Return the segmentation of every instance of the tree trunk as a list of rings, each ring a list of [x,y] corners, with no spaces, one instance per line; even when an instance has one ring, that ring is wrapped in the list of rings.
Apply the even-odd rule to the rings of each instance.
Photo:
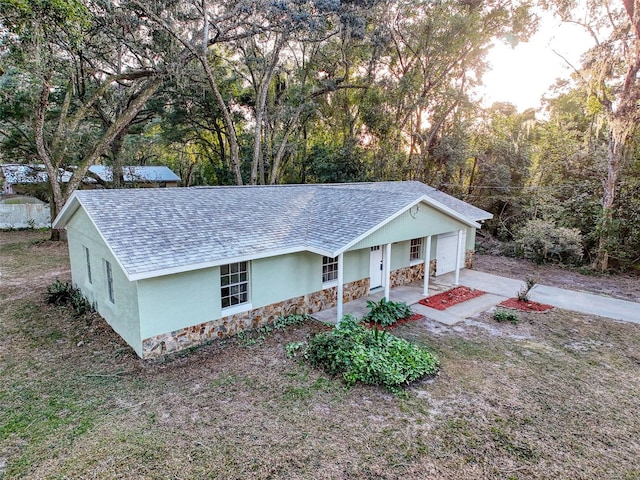
[[[51,232],[50,239],[52,241],[61,241],[66,240],[66,231],[63,229],[59,229],[51,228]],[[55,201],[51,201],[50,204],[51,218],[52,222],[57,216],[60,210],[56,205]]]
[[[287,36],[283,34],[277,42],[274,48],[270,62],[262,76],[260,84],[257,90],[257,95],[255,109],[255,120],[253,153],[250,183],[256,185],[258,178],[258,169],[262,160],[262,132],[263,122],[266,110],[266,104],[269,87],[279,59],[280,52],[285,44]],[[262,165],[261,176],[262,183],[264,183],[264,168]]]
[[[62,155],[55,156],[57,152],[50,152],[45,142],[44,135],[44,126],[49,97],[50,83],[48,79],[44,81],[39,103],[36,110],[35,127],[35,142],[39,159],[46,167],[48,178],[52,191],[52,197],[50,202],[51,210],[51,220],[53,221],[71,195],[80,185],[86,175],[88,168],[95,163],[107,150],[122,130],[126,128],[158,89],[162,83],[162,79],[158,77],[148,81],[137,96],[130,101],[128,106],[105,132],[92,149],[83,159],[75,170],[70,180],[63,189],[58,179],[60,172],[57,158],[61,159]],[[64,234],[52,231],[52,240],[64,239]],[[52,145],[60,143],[58,138],[52,140]],[[60,148],[65,148],[62,144]]]
[[[626,129],[621,125],[619,121],[611,120],[608,144],[607,175],[603,180],[602,214],[599,226],[599,237],[597,254],[592,266],[596,270],[603,272],[609,268],[609,261],[611,242],[614,232],[612,232],[613,220],[613,205],[615,200],[616,190],[623,154],[623,150],[626,138]]]
[[[237,135],[230,112],[217,86],[215,75],[208,62],[207,57],[203,55],[198,57],[205,71],[209,85],[211,88],[217,103],[223,115],[223,122],[227,131],[230,150],[230,160],[237,185],[242,185],[243,183],[240,167],[239,150]]]

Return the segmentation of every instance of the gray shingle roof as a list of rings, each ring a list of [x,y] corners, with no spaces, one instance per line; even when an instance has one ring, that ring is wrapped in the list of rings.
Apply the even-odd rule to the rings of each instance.
[[[489,218],[490,214],[418,182],[381,182],[349,184],[222,187],[207,187],[159,189],[93,190],[78,191],[73,195],[84,208],[131,279],[186,270],[247,257],[256,257],[299,250],[311,250],[329,254],[336,253],[392,216],[426,196],[450,209],[469,223]],[[68,204],[53,224],[59,229],[73,212]]]

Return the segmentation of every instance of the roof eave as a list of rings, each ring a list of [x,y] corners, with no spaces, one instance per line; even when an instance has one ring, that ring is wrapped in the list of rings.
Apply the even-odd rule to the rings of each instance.
[[[334,252],[330,256],[334,257],[344,252],[365,238],[404,213],[414,206],[423,202],[440,211],[471,227],[477,228],[481,228],[480,224],[462,215],[450,208],[426,195],[423,195],[407,205],[375,226],[351,241],[341,248]]]
[[[58,214],[54,220],[51,225],[52,229],[61,229],[65,227],[68,221],[73,215],[77,209],[81,206],[79,199],[78,199],[75,191]]]
[[[291,248],[266,250],[257,254],[253,254],[230,257],[219,258],[219,259],[191,264],[130,274],[124,270],[125,274],[130,281],[135,281],[182,273],[239,262],[256,260],[271,257],[307,251],[321,255],[328,255],[332,252],[302,246],[289,247]]]

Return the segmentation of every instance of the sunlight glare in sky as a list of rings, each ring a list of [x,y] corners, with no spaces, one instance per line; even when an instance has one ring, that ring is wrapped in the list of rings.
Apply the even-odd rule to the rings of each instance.
[[[484,89],[479,91],[484,106],[489,107],[495,102],[506,101],[515,104],[520,112],[528,108],[539,108],[541,98],[555,82],[556,78],[569,78],[573,70],[553,50],[567,58],[575,67],[579,67],[581,54],[593,45],[593,39],[579,26],[560,22],[552,18],[544,18],[539,31],[526,43],[520,43],[514,48],[502,42],[497,42],[488,55],[488,59],[493,68],[483,76]]]

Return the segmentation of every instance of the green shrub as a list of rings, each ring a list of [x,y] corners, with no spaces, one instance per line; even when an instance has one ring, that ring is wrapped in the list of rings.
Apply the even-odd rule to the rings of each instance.
[[[551,262],[556,262],[575,265],[581,263],[583,252],[583,240],[579,230],[575,228],[568,228],[558,227],[552,222],[538,219],[534,219],[527,222],[518,232],[515,239],[518,253],[523,257],[539,264]]]
[[[311,364],[321,368],[331,375],[342,375],[347,385],[352,385],[359,381],[367,384],[380,385],[397,392],[400,387],[426,375],[437,373],[439,363],[435,356],[426,350],[407,341],[381,331],[368,329],[359,324],[357,319],[346,315],[332,331],[318,334],[310,341],[305,356]]]
[[[519,323],[519,317],[515,312],[507,310],[501,309],[497,309],[493,315],[493,319],[501,323],[507,321],[515,325]]]
[[[294,358],[298,356],[298,354],[304,351],[306,346],[305,342],[300,341],[298,342],[292,342],[286,345],[285,349],[287,358]]]
[[[66,282],[62,283],[57,278],[52,284],[47,287],[47,292],[46,297],[47,303],[56,305],[57,306],[69,305],[73,308],[75,315],[80,316],[93,311],[93,307],[80,290],[74,287],[70,284]]]
[[[274,320],[272,325],[274,330],[279,330],[284,329],[292,325],[302,325],[303,323],[311,318],[308,314],[292,314],[285,316],[279,316]]]
[[[404,302],[399,302],[387,301],[384,297],[378,302],[367,300],[366,304],[369,311],[363,318],[363,322],[370,322],[383,326],[389,326],[404,318],[411,316],[412,314],[411,308]]]
[[[300,325],[311,318],[308,314],[292,314],[284,316],[279,316],[272,322],[255,329],[250,329],[237,333],[236,338],[245,346],[251,346],[262,343],[267,337],[275,331],[283,330],[290,326],[296,325]]]

